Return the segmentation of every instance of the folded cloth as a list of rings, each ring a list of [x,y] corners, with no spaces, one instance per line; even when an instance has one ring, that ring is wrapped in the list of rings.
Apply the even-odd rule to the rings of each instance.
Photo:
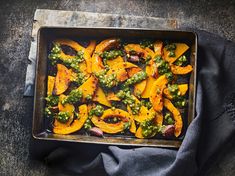
[[[87,175],[111,175],[118,176],[127,175],[134,176],[132,175],[145,176],[151,175],[158,176],[182,176],[201,175],[202,168],[207,166],[211,162],[210,158],[214,156],[225,144],[231,140],[235,132],[235,65],[235,44],[217,36],[203,31],[194,30],[198,35],[198,72],[196,103],[196,117],[189,126],[182,144],[179,150],[146,147],[134,148],[130,148],[114,146],[93,145],[83,144],[59,143],[56,147],[49,151],[44,155],[47,163],[54,168],[56,168],[57,175],[78,175],[82,174]]]

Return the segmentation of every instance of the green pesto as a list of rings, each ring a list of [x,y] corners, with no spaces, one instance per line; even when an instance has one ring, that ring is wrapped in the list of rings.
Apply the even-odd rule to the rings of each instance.
[[[168,125],[173,125],[175,123],[171,114],[169,113],[170,112],[166,113],[164,117],[165,121]]]
[[[177,44],[172,43],[173,44],[169,44],[165,46],[167,50],[168,52],[169,50],[169,55],[167,56],[173,57],[177,56],[175,55],[176,45]]]
[[[104,60],[108,60],[113,59],[119,56],[123,56],[124,55],[122,51],[120,50],[112,50],[108,51],[104,51],[101,55],[100,53],[100,58],[101,56]]]
[[[103,106],[99,105],[96,106],[96,107],[92,109],[89,113],[89,116],[94,116],[92,115],[98,116],[99,116],[99,117],[103,115],[104,110]]]
[[[82,97],[82,91],[78,89],[74,89],[76,90],[72,90],[66,98],[62,100],[62,104],[68,103],[72,104],[76,103],[80,101]]]
[[[46,116],[46,117],[50,117],[53,116],[53,113],[50,109],[50,107],[46,107],[44,112]]]
[[[179,89],[177,84],[172,84],[174,85],[168,85],[168,89],[172,97],[173,103],[176,107],[185,107],[186,105],[186,98],[183,96],[181,96]]]
[[[100,72],[102,73],[96,74],[97,78],[98,76],[99,82],[100,83],[102,87],[106,88],[110,88],[114,87],[118,85],[117,75],[116,74],[106,75],[105,72]]]
[[[60,58],[60,54],[62,50],[59,44],[57,43],[53,43],[53,48],[52,48],[50,53],[48,57],[51,62],[52,65],[55,65]]]
[[[61,58],[61,59],[65,64],[65,65],[69,66],[75,70],[75,71],[80,72],[79,66],[79,62],[80,63],[84,61],[84,53],[82,51],[78,51],[76,56],[73,57],[75,58],[72,58],[64,60]]]
[[[88,95],[84,98],[88,101],[92,100],[92,95]]]
[[[156,135],[159,131],[159,127],[155,125],[154,124],[152,120],[147,120],[145,121],[140,124],[142,129],[142,135],[145,137],[152,137]]]
[[[129,105],[130,109],[131,108],[133,116],[134,115],[135,115],[139,113],[141,107],[141,103],[136,103],[136,102],[133,95],[132,95],[130,91],[124,92],[126,91],[121,90],[117,93],[117,97],[120,98],[125,105]]]
[[[172,51],[176,50],[176,44],[174,43],[170,44],[168,44],[164,47],[168,50],[166,51]]]
[[[89,118],[85,121],[84,125],[84,129],[88,130],[92,128],[92,123],[90,118]]]
[[[127,79],[123,86],[125,87],[138,83],[147,78],[147,73],[143,71],[141,71],[137,73],[132,76],[131,78]]]
[[[47,102],[47,106],[57,106],[59,101],[59,97],[57,96],[50,95],[45,98],[45,99]]]
[[[62,123],[65,123],[69,120],[70,116],[68,112],[59,112],[57,116],[56,117],[57,120]]]
[[[142,105],[148,108],[148,109],[152,108],[152,105],[150,101],[145,100],[141,100],[141,105]]]
[[[76,79],[74,80],[78,85],[82,85],[86,80],[85,75],[82,73],[77,73]]]
[[[187,59],[185,55],[184,55],[180,57],[173,63],[178,66],[182,66],[186,64],[187,63]]]
[[[152,48],[153,48],[153,42],[149,40],[143,40],[140,42],[140,46],[143,48],[147,48],[145,47]]]
[[[158,69],[158,73],[161,75],[165,74],[169,82],[171,82],[174,78],[174,76],[172,72],[171,71],[170,66],[168,62],[164,60],[163,59],[161,56],[157,56],[154,58],[154,62],[155,62]]]
[[[125,130],[129,130],[130,129],[131,123],[130,122],[126,122],[125,124],[124,122],[124,126],[123,129]]]
[[[57,43],[52,44],[54,45],[48,57],[51,62],[52,65],[54,65],[60,60],[67,66],[71,67],[72,68],[78,72],[80,71],[79,68],[79,63],[83,62],[84,60],[84,53],[82,51],[78,51],[77,54],[77,55],[72,58],[64,60],[65,59],[61,58],[60,53],[61,55],[62,50],[59,44]]]

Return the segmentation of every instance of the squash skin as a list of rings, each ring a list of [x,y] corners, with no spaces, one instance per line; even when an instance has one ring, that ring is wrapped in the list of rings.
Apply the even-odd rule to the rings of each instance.
[[[163,56],[165,60],[171,64],[173,63],[183,54],[189,49],[189,46],[184,43],[174,43],[176,44],[175,57],[172,57],[168,56],[169,52],[164,46],[164,49],[163,50],[164,56]]]
[[[68,68],[61,64],[57,64],[57,73],[56,75],[54,88],[53,92],[55,95],[59,95],[66,91],[69,86],[70,82],[71,74],[70,70]]]
[[[47,96],[49,95],[53,95],[52,94],[54,87],[55,81],[55,77],[51,76],[48,76],[47,87]]]
[[[83,97],[83,101],[85,101],[85,98],[90,95],[91,96],[93,96],[97,88],[97,85],[98,81],[96,77],[92,75],[92,76],[89,77],[88,80],[85,81],[78,89],[78,90],[82,91]]]
[[[178,85],[178,90],[179,88],[180,95],[182,95],[182,96],[186,94],[188,90],[188,84],[180,84],[182,85]],[[164,94],[166,97],[167,98],[171,100],[173,98],[170,92],[169,92],[168,88],[165,88],[163,92],[164,92]]]
[[[98,86],[96,91],[95,92],[93,99],[93,101],[95,101],[99,102],[99,103],[104,105],[108,107],[111,107],[111,104],[107,98],[101,87]]]
[[[163,99],[162,95],[163,91],[166,86],[166,85],[168,82],[168,80],[165,75],[160,76],[155,82],[154,82],[152,87],[150,91],[150,97],[149,99],[152,104],[155,111],[161,112],[163,108]]]
[[[98,55],[100,54],[106,50],[110,49],[110,48],[118,46],[120,44],[120,40],[116,38],[112,38],[104,40],[97,45],[94,52],[92,56],[91,63],[92,61],[92,72],[95,73],[102,71],[104,68],[104,66],[102,62],[102,58]]]
[[[65,45],[69,46],[78,52],[79,51],[83,51],[84,49],[85,48],[81,46],[81,45],[74,41],[69,39],[58,39],[53,42],[58,43],[61,45]]]
[[[92,55],[95,49],[96,45],[96,40],[91,40],[88,46],[87,45],[87,49],[86,47],[85,49],[90,56]]]
[[[178,75],[182,75],[190,73],[193,69],[194,68],[190,65],[188,65],[184,67],[177,66],[175,65],[171,65],[171,69],[172,73]]]
[[[66,103],[65,105],[62,105],[62,100],[66,98],[66,95],[62,94],[59,97],[59,99],[58,108],[60,112],[68,112],[70,116],[69,120],[65,123],[63,123],[59,122],[55,117],[54,122],[53,124],[55,129],[55,127],[58,128],[65,128],[67,127],[72,123],[74,115],[74,111],[75,109],[73,105],[71,104]]]
[[[86,121],[88,117],[88,109],[86,104],[82,104],[84,105],[79,106],[79,119],[75,119],[73,123],[71,125],[64,128],[55,127],[53,130],[54,133],[59,134],[68,134],[73,133],[81,129],[84,124]]]
[[[175,125],[175,130],[174,134],[177,138],[180,135],[182,130],[183,124],[182,118],[180,113],[178,109],[175,107],[174,106],[171,102],[170,100],[166,99],[164,99],[164,105],[173,115],[173,117],[175,121],[174,127]]]

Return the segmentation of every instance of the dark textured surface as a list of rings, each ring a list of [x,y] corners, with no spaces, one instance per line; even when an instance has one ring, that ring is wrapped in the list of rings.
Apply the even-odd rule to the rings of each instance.
[[[31,136],[32,98],[23,98],[23,93],[27,61],[27,57],[29,50],[33,18],[34,12],[36,8],[44,8],[68,10],[124,14],[145,16],[164,17],[178,18],[183,22],[185,26],[193,27],[206,30],[217,34],[235,42],[235,1],[199,1],[195,2],[157,1],[122,1],[118,0],[112,1],[100,1],[96,0],[88,1],[62,0],[55,2],[50,0],[44,1],[37,0],[33,1],[20,0],[18,1],[1,1],[0,6],[0,63],[0,94],[1,117],[0,122],[0,175],[51,175],[48,169],[43,163],[30,159],[28,149]],[[234,149],[235,142],[230,142],[212,161],[212,165],[205,170],[205,175],[209,176],[216,175],[225,176],[235,175],[235,147]]]

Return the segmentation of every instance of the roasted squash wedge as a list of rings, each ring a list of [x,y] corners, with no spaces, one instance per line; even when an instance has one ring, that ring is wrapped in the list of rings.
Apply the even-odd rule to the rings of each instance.
[[[84,52],[84,58],[86,62],[86,64],[87,70],[86,68],[87,73],[90,73],[88,74],[92,73],[92,61],[91,57],[93,52],[94,51],[96,46],[96,42],[95,40],[91,40],[89,44],[86,49],[82,52]]]
[[[101,87],[98,86],[98,87],[95,92],[93,99],[93,101],[99,102],[99,103],[109,107],[111,107],[111,104],[107,98]]]
[[[78,89],[81,90],[81,91],[83,95],[83,101],[85,101],[86,97],[89,96],[93,96],[97,87],[97,85],[98,81],[96,77],[92,75],[89,79],[82,84]]]
[[[116,65],[112,65],[110,69],[107,73],[107,75],[115,74],[117,75],[117,79],[119,82],[123,82],[124,81],[127,79],[128,79],[128,75],[126,70],[127,68],[131,68],[138,67],[138,66],[129,62],[120,62],[118,63],[114,64]]]
[[[184,43],[175,43],[176,47],[175,53],[175,57],[170,57],[169,55],[170,51],[167,51],[166,47],[165,46],[163,50],[164,54],[164,59],[170,63],[170,64],[174,63],[177,59],[189,49],[189,46]]]
[[[117,117],[121,119],[122,121],[127,122],[131,119],[129,118],[131,118],[129,113],[121,109],[115,108],[117,109],[111,110],[113,109],[109,109],[105,110],[103,114],[103,115],[99,118],[103,120],[111,117]]]
[[[150,60],[148,65],[146,67],[146,72],[148,76],[153,76],[151,77],[157,78],[158,76],[158,71],[156,63],[152,60]]]
[[[185,95],[188,90],[188,84],[180,84],[182,85],[178,85],[178,88],[181,96]],[[164,94],[167,98],[171,100],[173,98],[169,90],[167,89],[169,88],[165,88],[164,90]]]
[[[120,101],[120,98],[117,97],[114,93],[115,92],[109,92],[107,96],[107,99],[110,101]]]
[[[131,77],[135,74],[141,71],[142,69],[138,67],[134,67],[130,68],[127,68],[126,70],[128,74],[128,77]]]
[[[71,73],[68,68],[61,64],[57,64],[57,72],[55,80],[55,84],[53,92],[55,95],[59,95],[66,91],[69,86],[70,81]]]
[[[110,59],[106,61],[108,66],[111,67],[116,64],[119,63],[124,62],[124,59],[120,56],[117,57],[113,59]]]
[[[77,51],[83,51],[84,49],[85,48],[81,46],[81,45],[74,41],[69,39],[58,39],[53,42],[60,44],[61,45],[66,45],[72,48]]]
[[[54,127],[60,128],[64,128],[68,126],[72,123],[74,115],[74,111],[75,109],[73,105],[71,104],[66,103],[65,105],[61,105],[63,104],[61,103],[64,98],[65,100],[66,96],[62,94],[59,97],[59,101],[58,106],[59,112],[68,112],[70,117],[69,120],[65,123],[63,123],[59,122],[55,117],[54,124],[53,123]]]
[[[111,69],[116,70],[121,69],[125,68],[123,69],[134,68],[138,67],[138,66],[129,62],[118,62],[120,63],[116,63],[116,64],[111,66]]]
[[[109,110],[105,110],[102,116],[99,118],[95,116],[93,116],[91,120],[94,125],[98,127],[104,132],[108,133],[113,134],[121,132],[125,129],[125,123],[131,122],[131,118],[129,113],[123,110],[119,109],[111,110],[113,109],[107,109]],[[112,118],[113,117],[117,117],[121,120],[119,122],[115,123],[106,123],[104,120],[108,118]]]
[[[150,96],[150,91],[153,86],[153,85],[156,80],[156,79],[151,76],[149,76],[146,81],[147,81],[146,84],[146,85],[145,89],[141,95],[142,98],[149,98]]]
[[[145,49],[144,49],[138,44],[129,44],[125,46],[124,47],[124,48],[126,52],[126,53],[130,54],[132,52],[136,52],[137,55],[142,54],[143,54],[143,58],[146,59],[149,54],[148,53]]]
[[[158,40],[159,41],[155,41],[154,44],[154,49],[155,55],[163,55],[163,42]]]
[[[150,90],[150,97],[149,99],[152,104],[155,111],[161,112],[163,108],[163,99],[162,95],[163,91],[166,86],[166,85],[168,82],[168,81],[165,75],[163,75],[159,77],[154,83],[151,89]]]
[[[155,78],[159,77],[158,76],[157,66],[156,65],[152,59],[151,59],[149,63],[146,67],[146,72],[148,76],[148,78],[146,80],[146,86],[144,90],[141,95],[142,98],[149,98],[150,96],[150,91],[153,85],[153,84],[156,80]]]
[[[184,67],[177,66],[175,65],[171,65],[171,70],[173,74],[180,75],[186,74],[190,73],[193,69],[194,68],[190,65],[188,65]]]
[[[158,125],[162,125],[163,123],[163,116],[162,112],[156,112],[154,120],[154,124]]]
[[[55,81],[55,77],[51,76],[48,76],[47,87],[47,96],[49,95],[53,95],[52,94],[54,87]]]
[[[72,124],[69,126],[63,128],[59,127],[55,127],[53,130],[54,133],[59,134],[68,134],[73,133],[81,129],[84,124],[86,121],[88,117],[88,112],[87,105],[84,104],[84,105],[79,106],[79,112],[78,116],[79,118],[74,120]]]
[[[102,71],[104,68],[103,61],[102,63],[102,58],[100,56],[101,53],[106,50],[110,49],[110,48],[118,46],[120,44],[120,40],[115,38],[110,38],[112,39],[108,39],[104,40],[97,45],[94,52],[92,56],[92,72],[94,73]]]
[[[175,107],[174,106],[171,102],[170,100],[166,99],[164,99],[164,105],[173,115],[173,117],[175,121],[174,127],[175,125],[175,131],[174,133],[177,138],[181,133],[183,125],[183,123],[181,115],[178,109]]]
[[[86,49],[85,49],[90,56],[92,55],[94,50],[95,50],[96,45],[96,41],[95,40],[91,40],[89,44]]]
[[[123,121],[119,121],[119,122],[114,124],[112,123],[106,123],[105,121],[101,120],[97,117],[95,116],[93,116],[91,120],[93,124],[102,130],[103,132],[111,134],[115,134],[123,131],[125,126],[124,127],[124,123]]]
[[[134,87],[134,95],[138,97],[139,96],[143,93],[146,87],[147,82],[148,81],[144,80],[140,82],[135,84]]]
[[[144,137],[142,133],[143,130],[142,130],[141,126],[139,126],[135,134],[135,137],[142,139],[144,139]]]

